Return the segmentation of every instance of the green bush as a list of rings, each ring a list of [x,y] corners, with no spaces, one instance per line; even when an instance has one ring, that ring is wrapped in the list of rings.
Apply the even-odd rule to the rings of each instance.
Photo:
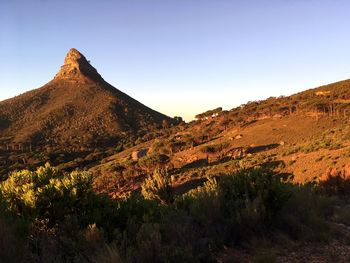
[[[141,190],[142,196],[146,199],[152,200],[156,200],[164,204],[173,202],[173,195],[170,176],[168,174],[167,170],[163,169],[156,169],[153,174],[153,175],[147,178],[146,179],[141,186]]]
[[[9,210],[22,217],[29,218],[49,219],[50,224],[52,225],[70,215],[78,215],[80,218],[89,217],[88,213],[92,212],[96,197],[92,190],[92,178],[88,172],[75,172],[64,174],[47,164],[43,167],[41,167],[34,171],[24,170],[12,173],[7,180],[0,184],[0,192]]]
[[[139,159],[138,163],[140,166],[141,167],[147,170],[150,170],[151,168],[151,171],[157,167],[158,167],[165,164],[169,161],[169,157],[167,155],[161,154],[152,154],[143,157]]]
[[[291,194],[289,185],[282,181],[283,180],[270,171],[266,172],[261,169],[249,169],[239,171],[233,176],[229,176],[223,177],[219,184],[218,193],[220,199],[223,205],[224,213],[231,220],[233,224],[242,224],[254,226],[259,222],[269,224],[273,219],[277,213],[285,204],[290,197]]]
[[[222,231],[222,239],[225,235],[229,238],[238,241],[244,237],[247,238],[252,234],[257,234],[265,229],[270,227],[274,221],[275,217],[287,202],[291,195],[291,186],[283,181],[271,172],[266,172],[261,169],[248,169],[240,171],[233,175],[223,176],[219,179],[210,179],[203,186],[189,192],[177,200],[178,207],[186,210],[199,222],[216,235]]]
[[[181,208],[187,209],[194,218],[199,221],[203,224],[207,226],[217,221],[221,214],[221,204],[219,203],[218,192],[218,184],[217,180],[213,177],[207,179],[203,186],[197,188],[192,190],[185,194],[178,200],[177,205]]]

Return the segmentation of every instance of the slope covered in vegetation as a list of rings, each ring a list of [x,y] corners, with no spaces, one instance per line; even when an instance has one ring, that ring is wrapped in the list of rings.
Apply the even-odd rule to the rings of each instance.
[[[134,194],[117,201],[93,192],[91,177],[85,172],[76,172],[65,174],[53,167],[47,165],[34,172],[26,171],[13,172],[0,186],[2,216],[0,220],[0,260],[6,262],[219,262],[245,261],[267,262],[262,260],[276,261],[279,256],[272,251],[281,251],[305,242],[323,242],[331,244],[335,242],[344,249],[350,249],[346,244],[350,234],[343,231],[342,224],[347,224],[346,220],[350,210],[345,204],[349,194],[340,190],[349,187],[349,181],[339,175],[334,176],[317,185],[296,185],[284,180],[269,170],[255,169],[242,170],[237,173],[218,178],[214,177],[208,179],[203,186],[180,195],[170,191],[167,171],[157,171],[151,179],[143,185],[142,195]],[[243,251],[259,240],[264,242],[250,250],[250,254],[234,253],[229,248],[239,248]],[[269,245],[268,240],[274,244],[282,244],[277,247]]]

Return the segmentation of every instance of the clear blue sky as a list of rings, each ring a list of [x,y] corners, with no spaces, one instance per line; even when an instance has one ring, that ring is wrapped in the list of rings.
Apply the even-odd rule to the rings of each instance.
[[[181,115],[188,121],[196,114],[218,106],[229,109],[251,100],[261,99],[271,96],[286,95],[335,81],[350,78],[350,1],[332,0],[243,0],[239,1],[209,0],[128,0],[101,1],[75,0],[49,0],[33,1],[0,0],[0,100],[11,97],[40,86],[52,79],[62,63],[69,48],[74,47],[81,51],[108,82],[145,104],[170,116]]]

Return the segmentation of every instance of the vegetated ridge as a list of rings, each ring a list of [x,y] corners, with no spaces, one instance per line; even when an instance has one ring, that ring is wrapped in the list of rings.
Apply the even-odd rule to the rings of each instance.
[[[138,189],[143,178],[147,177],[157,167],[168,167],[173,179],[173,185],[182,191],[200,184],[208,176],[224,174],[246,168],[252,168],[257,166],[271,167],[277,172],[285,176],[293,176],[294,182],[304,182],[322,178],[333,169],[340,171],[348,169],[349,164],[350,138],[349,118],[350,110],[350,79],[302,92],[286,97],[271,97],[265,100],[249,102],[240,106],[227,111],[217,108],[197,115],[196,120],[167,129],[155,139],[149,140],[149,135],[138,139],[133,147],[105,158],[100,163],[90,168],[94,175],[101,180],[98,189],[108,192],[113,196],[118,196],[128,191]],[[135,159],[133,154],[140,154]]]

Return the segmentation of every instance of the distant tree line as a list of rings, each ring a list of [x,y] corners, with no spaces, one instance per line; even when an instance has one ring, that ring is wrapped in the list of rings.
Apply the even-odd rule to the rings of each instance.
[[[222,107],[219,107],[212,110],[209,110],[203,113],[197,114],[195,117],[196,119],[201,120],[206,119],[217,116],[221,111],[222,113]]]

